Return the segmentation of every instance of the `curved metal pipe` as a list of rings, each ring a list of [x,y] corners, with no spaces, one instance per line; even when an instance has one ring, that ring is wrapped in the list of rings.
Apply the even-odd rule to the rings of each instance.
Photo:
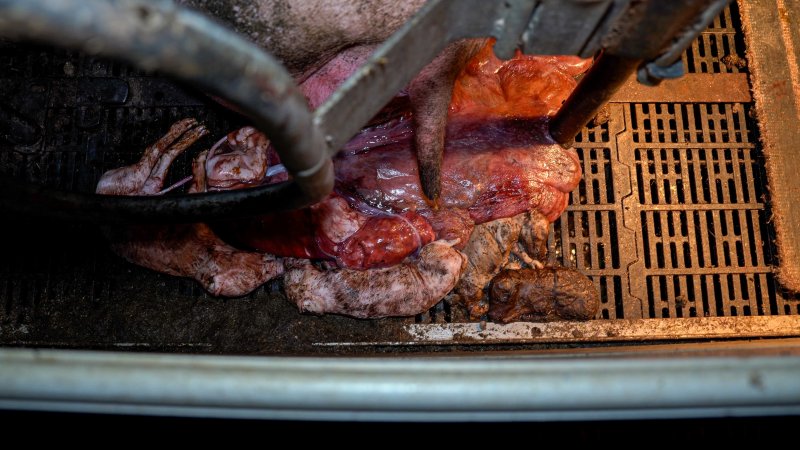
[[[19,182],[12,179],[0,178],[0,210],[11,210],[28,215],[45,216],[60,220],[108,223],[132,223],[165,222],[188,223],[219,219],[226,219],[251,216],[266,213],[265,205],[276,211],[300,208],[317,201],[298,188],[298,184],[288,182],[247,189],[187,195],[141,196],[99,195],[51,189],[40,185]]]
[[[284,67],[266,52],[209,18],[165,0],[0,0],[0,35],[16,39],[24,39],[75,48],[88,53],[125,60],[147,70],[155,70],[188,82],[229,101],[252,119],[255,126],[266,133],[274,144],[296,187],[281,186],[197,196],[148,197],[127,199],[61,192],[41,187],[17,189],[16,195],[37,193],[26,201],[40,200],[52,206],[69,206],[77,209],[58,211],[60,215],[85,214],[101,220],[116,220],[119,214],[153,220],[171,220],[177,217],[201,216],[190,209],[197,208],[205,211],[204,217],[220,208],[228,213],[241,215],[307,205],[325,198],[333,189],[333,167],[321,131],[315,125],[305,99]],[[21,204],[25,199],[15,198],[3,188],[0,204],[18,209],[32,209],[31,204]],[[247,202],[249,207],[237,207],[232,203]],[[178,207],[180,211],[170,211],[166,205]]]

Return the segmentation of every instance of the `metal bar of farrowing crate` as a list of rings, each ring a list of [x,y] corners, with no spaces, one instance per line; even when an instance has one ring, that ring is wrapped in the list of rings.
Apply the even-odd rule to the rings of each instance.
[[[660,357],[624,354],[575,357],[531,356],[445,358],[439,357],[384,358],[296,358],[199,356],[15,349],[0,349],[0,408],[105,413],[277,419],[390,421],[521,420],[566,420],[800,414],[800,343],[781,346],[783,355],[746,354],[719,356],[664,355]]]
[[[709,15],[706,10],[718,11],[731,0],[672,0],[668,2],[651,1],[632,6],[617,23],[617,27],[603,40],[603,52],[564,103],[550,124],[550,132],[557,143],[568,148],[580,132],[611,99],[631,74],[639,72],[638,81],[649,84],[657,84],[661,79],[651,80],[650,73],[643,69],[651,66],[648,62],[658,57],[664,52],[680,54],[717,14]],[[672,42],[676,36],[681,36],[677,43]],[[684,47],[674,48],[678,44]]]

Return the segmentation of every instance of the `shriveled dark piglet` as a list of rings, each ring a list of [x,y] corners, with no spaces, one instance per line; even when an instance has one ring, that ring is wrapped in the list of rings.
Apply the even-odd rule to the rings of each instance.
[[[598,293],[591,280],[576,270],[562,267],[546,267],[541,269],[504,270],[494,277],[490,285],[490,303],[489,316],[493,321],[505,323],[524,319],[541,321],[560,320],[588,320],[594,318],[598,311],[600,302]]]
[[[546,244],[550,222],[538,212],[530,211],[508,218],[503,218],[477,225],[473,231],[466,246],[463,250],[468,259],[468,264],[456,287],[448,294],[447,299],[453,304],[463,306],[470,319],[477,320],[483,317],[489,310],[489,299],[483,294],[492,279],[503,269],[525,265],[540,269],[546,254]]]

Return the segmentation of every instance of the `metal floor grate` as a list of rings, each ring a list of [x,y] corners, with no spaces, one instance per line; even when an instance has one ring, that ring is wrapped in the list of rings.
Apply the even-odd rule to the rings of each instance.
[[[552,249],[562,264],[580,269],[594,280],[603,298],[599,318],[614,319],[787,315],[800,314],[800,303],[795,296],[782,293],[773,276],[775,261],[771,243],[764,159],[758,145],[757,132],[751,113],[752,103],[688,103],[679,97],[668,103],[611,103],[605,123],[586,128],[575,144],[583,160],[584,179],[573,194],[567,213],[556,224]],[[743,38],[733,2],[711,25],[682,56],[687,77],[697,73],[724,74],[746,72]]]
[[[676,104],[613,104],[608,125],[614,139],[604,143],[586,139],[579,144],[584,164],[585,180],[573,195],[567,214],[556,223],[555,250],[565,264],[582,270],[596,280],[603,299],[602,318],[662,318],[786,314],[786,301],[777,294],[771,275],[772,269],[766,233],[765,195],[763,169],[756,146],[750,141],[746,118],[747,104]]]
[[[774,278],[775,258],[763,160],[749,103],[731,95],[725,82],[715,83],[716,91],[703,94],[733,100],[712,102],[664,96],[657,101],[617,98],[575,141],[585,174],[564,215],[554,224],[549,244],[551,261],[582,270],[596,283],[602,302],[595,324],[523,324],[519,329],[463,323],[460,314],[444,302],[416,318],[361,321],[340,317],[301,316],[280,294],[278,283],[272,283],[241,299],[223,300],[211,298],[191,280],[178,279],[133,266],[110,253],[96,228],[75,226],[52,227],[36,222],[7,220],[0,226],[10,239],[0,265],[0,345],[274,354],[342,351],[342,343],[373,350],[429,342],[501,344],[511,342],[524,344],[594,342],[620,338],[617,326],[627,321],[650,320],[631,339],[686,339],[670,327],[674,318],[717,318],[735,334],[743,327],[729,318],[800,315],[800,300],[782,291]],[[60,50],[0,42],[0,124],[0,150],[0,175],[71,190],[92,191],[100,173],[131,162],[173,122],[190,115],[204,122],[212,132],[197,147],[202,148],[241,124],[238,119],[199,94],[166,80],[122,65]],[[747,94],[744,46],[734,2],[688,50],[683,59],[689,81],[695,76],[730,77]],[[173,181],[188,173],[191,154],[180,158],[170,176]],[[771,327],[756,324],[741,336],[775,335]]]

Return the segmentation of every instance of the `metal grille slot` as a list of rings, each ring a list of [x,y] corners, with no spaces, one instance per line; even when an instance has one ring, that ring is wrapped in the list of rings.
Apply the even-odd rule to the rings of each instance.
[[[682,59],[686,73],[738,73],[746,66],[743,58],[741,38],[737,30],[742,29],[736,14],[728,6],[693,43],[684,53]]]

